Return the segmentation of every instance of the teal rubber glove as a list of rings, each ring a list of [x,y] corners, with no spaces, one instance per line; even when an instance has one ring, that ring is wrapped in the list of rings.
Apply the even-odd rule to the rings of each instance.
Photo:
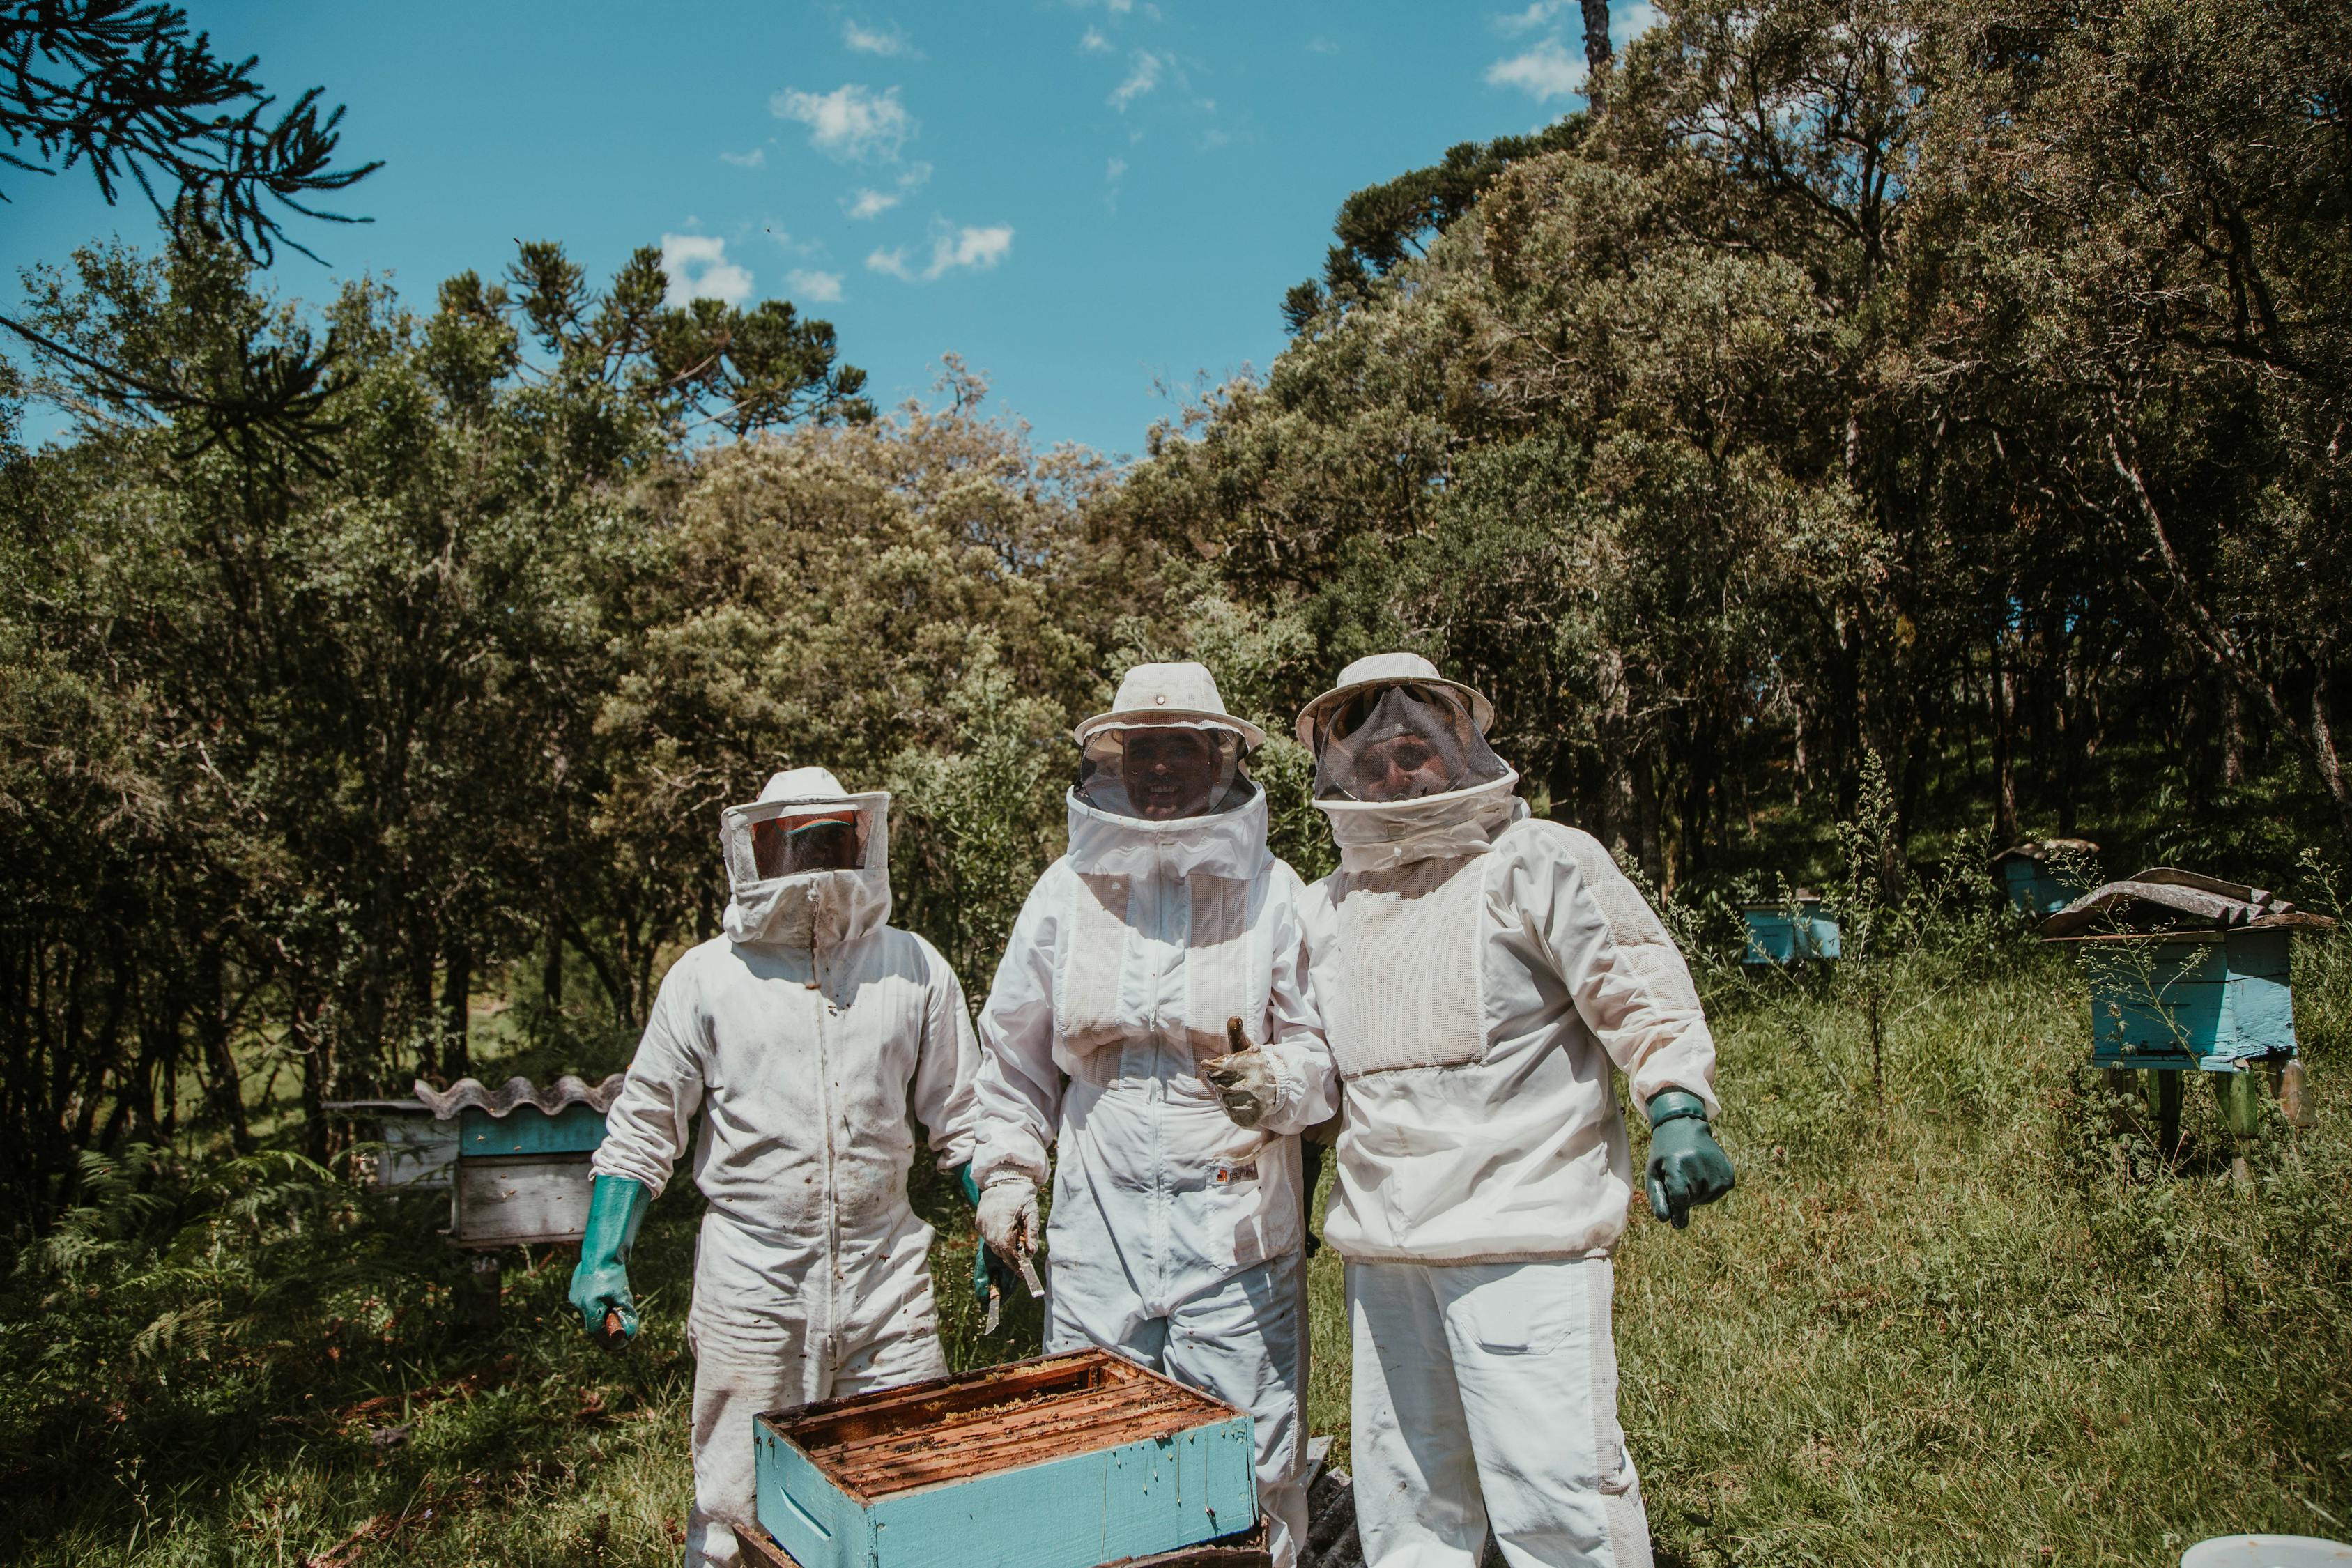
[[[976,1209],[979,1202],[980,1191],[971,1173],[971,1164],[968,1162],[957,1168],[955,1173],[961,1191],[967,1201]]]
[[[626,1272],[626,1261],[652,1197],[645,1184],[624,1177],[603,1176],[595,1178],[580,1261],[572,1278],[568,1299],[581,1314],[585,1331],[608,1350],[619,1350],[635,1336],[640,1323]]]
[[[1710,1131],[1704,1102],[1693,1093],[1670,1089],[1654,1096],[1646,1107],[1653,1131],[1646,1173],[1647,1189],[1654,1215],[1679,1229],[1688,1226],[1689,1210],[1716,1201],[1733,1190],[1737,1178],[1731,1163]]]

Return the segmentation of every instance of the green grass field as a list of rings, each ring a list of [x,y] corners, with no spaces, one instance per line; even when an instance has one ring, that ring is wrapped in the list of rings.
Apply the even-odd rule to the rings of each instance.
[[[1880,1106],[1858,1007],[1814,981],[1713,976],[1709,1002],[1721,1044],[1722,1137],[1740,1167],[1740,1190],[1680,1234],[1639,1216],[1619,1258],[1623,1412],[1664,1564],[2164,1564],[2204,1534],[2260,1529],[2352,1537],[2352,940],[2307,943],[2299,962],[2298,1009],[2317,1121],[2299,1131],[2273,1121],[2239,1177],[2209,1094],[2192,1092],[2178,1167],[2161,1165],[2137,1113],[2085,1068],[2087,1010],[2070,960],[2012,940],[1957,943],[1895,963]],[[656,1205],[634,1267],[649,1327],[629,1353],[608,1359],[587,1345],[562,1304],[571,1257],[542,1251],[510,1268],[496,1327],[467,1326],[463,1267],[434,1238],[435,1205],[361,1203],[257,1161],[219,1181],[226,1194],[163,1250],[142,1239],[176,1228],[133,1192],[100,1207],[11,1282],[0,1324],[0,1449],[6,1474],[0,1553],[25,1563],[648,1563],[675,1559],[689,1498],[683,1318],[698,1200],[682,1184]],[[972,1244],[960,1202],[925,1178],[917,1203],[944,1232],[935,1262],[950,1356],[969,1367],[1034,1351],[1039,1324],[1024,1302],[992,1339],[961,1290]],[[1348,1355],[1337,1258],[1315,1264],[1312,1426],[1346,1439]]]

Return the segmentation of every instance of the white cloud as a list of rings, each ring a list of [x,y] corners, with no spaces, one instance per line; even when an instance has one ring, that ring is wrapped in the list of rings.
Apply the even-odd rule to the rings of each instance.
[[[661,265],[668,284],[665,302],[675,307],[702,298],[717,299],[738,308],[749,300],[753,289],[753,276],[747,268],[726,259],[724,238],[708,236],[664,234],[661,244]]]
[[[1565,7],[1565,0],[1533,0],[1523,11],[1496,16],[1491,20],[1497,30],[1508,33],[1524,33],[1544,26]]]
[[[918,271],[910,263],[906,247],[876,248],[864,261],[868,269],[910,282],[933,280],[954,269],[966,268],[983,270],[993,268],[1010,253],[1014,232],[1009,225],[942,229],[932,237],[929,261]]]
[[[1662,13],[1648,0],[1633,0],[1632,4],[1624,5],[1622,10],[1612,7],[1611,31],[1612,42],[1621,48],[1633,38],[1645,33],[1664,20]]]
[[[1108,38],[1097,28],[1090,26],[1086,30],[1080,40],[1079,47],[1083,52],[1097,53],[1111,53],[1114,47]]]
[[[788,273],[786,281],[791,291],[804,302],[820,303],[838,302],[843,297],[843,276],[838,273],[817,270],[797,269]]]
[[[1587,68],[1584,61],[1570,56],[1558,38],[1548,38],[1520,54],[1493,63],[1484,76],[1488,85],[1517,88],[1541,101],[1580,93],[1584,89]]]
[[[1114,157],[1107,161],[1106,178],[1114,183],[1121,179],[1129,166],[1124,159]]]
[[[843,34],[844,45],[853,51],[885,57],[896,57],[913,53],[909,42],[894,24],[887,31],[865,27],[853,19],[845,19]]]
[[[933,260],[926,274],[932,278],[954,268],[991,268],[1009,254],[1014,234],[1010,225],[982,227],[966,226],[956,232],[951,240],[946,236],[935,240]]]
[[[848,84],[823,96],[791,88],[771,98],[772,113],[810,126],[812,145],[840,162],[895,162],[904,144],[919,128],[899,101],[896,86],[878,95],[860,85]]]
[[[842,203],[845,215],[856,220],[870,219],[900,205],[906,197],[927,184],[934,168],[929,162],[918,162],[906,166],[898,176],[895,191],[887,192],[867,187],[858,188],[853,199]]]
[[[1328,37],[1318,36],[1309,39],[1306,47],[1309,52],[1327,55],[1339,53],[1340,46]]]
[[[739,153],[722,151],[719,154],[721,161],[736,166],[750,169],[757,169],[764,164],[765,148],[755,148],[747,153]]]
[[[1135,100],[1152,91],[1158,84],[1165,63],[1165,57],[1148,51],[1136,51],[1129,75],[1114,89],[1108,100],[1111,106],[1122,111]]]

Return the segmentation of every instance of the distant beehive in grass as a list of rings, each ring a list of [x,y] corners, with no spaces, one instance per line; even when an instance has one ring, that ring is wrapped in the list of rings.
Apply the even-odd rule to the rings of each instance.
[[[1747,947],[1741,962],[1746,964],[1787,966],[1803,960],[1833,960],[1841,957],[1841,934],[1838,923],[1824,913],[1819,897],[1801,889],[1789,900],[1754,902],[1742,906],[1747,932]]]
[[[2091,889],[2092,882],[2085,870],[2095,877],[2098,845],[2072,837],[2021,842],[1992,857],[1992,873],[2013,905],[2027,916],[2041,918],[2056,912]]]
[[[2082,944],[2090,994],[2094,1066],[2174,1073],[2195,1070],[2239,1076],[2215,1084],[2233,1131],[2252,1132],[2257,1121],[2252,1068],[2285,1069],[2297,1056],[2291,984],[2291,939],[2296,929],[2332,929],[2334,921],[2295,909],[2264,890],[2169,868],[2153,868],[2097,889],[2046,920],[2040,928],[2044,939]]]
[[[753,1434],[758,1523],[798,1568],[1082,1568],[1185,1552],[1184,1561],[1265,1564],[1258,1527],[1251,1417],[1245,1413],[1102,1351],[1091,1349],[757,1416]],[[754,1542],[758,1557],[781,1561],[766,1542]]]
[[[589,1161],[604,1137],[606,1111],[625,1080],[616,1073],[594,1087],[567,1074],[545,1090],[517,1076],[494,1091],[470,1077],[442,1091],[418,1080],[412,1099],[339,1101],[328,1109],[379,1118],[380,1151],[373,1183],[380,1190],[451,1191],[450,1240],[460,1247],[478,1248],[578,1242],[583,1237],[590,1190]]]
[[[579,1242],[583,1237],[591,1189],[590,1160],[606,1133],[605,1113],[625,1080],[616,1073],[593,1088],[568,1074],[545,1090],[517,1076],[494,1091],[470,1078],[439,1092],[419,1081],[415,1091],[437,1121],[455,1121],[457,1134],[450,1236],[456,1246],[472,1248]]]

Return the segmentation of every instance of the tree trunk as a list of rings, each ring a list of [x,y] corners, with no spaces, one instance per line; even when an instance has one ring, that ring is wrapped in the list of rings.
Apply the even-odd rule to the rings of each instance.
[[[2224,674],[2221,682],[2224,705],[2222,781],[2225,790],[2234,790],[2242,784],[2244,773],[2245,742],[2242,700],[2236,682]]]
[[[542,999],[551,1012],[559,1014],[563,1005],[564,991],[562,918],[560,912],[551,910],[545,927],[541,970]]]
[[[441,1005],[443,1011],[441,1068],[446,1082],[454,1082],[470,1072],[468,1037],[473,955],[469,942],[461,931],[451,931],[444,956]]]
[[[230,1020],[223,973],[226,959],[215,947],[205,955],[200,971],[200,989],[196,1016],[207,1093],[215,1110],[228,1130],[233,1148],[240,1154],[251,1153],[255,1146],[243,1101],[241,1073],[230,1040]]]
[[[2019,842],[2020,829],[2014,761],[2015,699],[2010,660],[2004,657],[2006,633],[1996,633],[1992,647],[1992,663],[1990,680],[1990,742],[1995,777],[1996,848],[2006,848]]]
[[[1607,0],[1580,0],[1588,68],[1587,97],[1596,112],[1601,108],[1600,82],[1613,62],[1610,37],[1610,15]]]
[[[323,1163],[332,1152],[334,1139],[324,1103],[334,1091],[334,1063],[331,1048],[318,1026],[319,1003],[297,993],[289,1008],[289,1030],[302,1057],[303,1152],[313,1160]]]

